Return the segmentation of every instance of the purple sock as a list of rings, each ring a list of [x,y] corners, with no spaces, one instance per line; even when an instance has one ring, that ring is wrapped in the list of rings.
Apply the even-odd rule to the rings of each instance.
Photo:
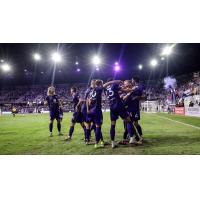
[[[100,140],[103,141],[104,139],[103,139],[103,134],[102,134],[102,131],[100,130]],[[100,128],[101,129],[101,128]]]
[[[127,127],[128,133],[130,137],[133,137],[133,126],[131,122],[127,122]]]
[[[111,141],[114,141],[115,137],[115,125],[111,125],[110,131],[110,135]]]
[[[87,138],[87,131],[85,126],[82,126],[84,131],[85,141]]]
[[[57,128],[59,133],[61,130],[61,123],[59,123],[61,122],[57,123]]]
[[[100,139],[101,128],[100,127],[96,127],[95,133],[95,137],[96,143],[98,143]]]
[[[51,121],[49,124],[49,131],[52,132],[53,128],[53,123]]]
[[[72,137],[74,130],[74,126],[70,126],[69,132],[69,136]]]
[[[90,131],[91,133],[90,129],[86,129],[86,140],[89,141],[90,139]]]

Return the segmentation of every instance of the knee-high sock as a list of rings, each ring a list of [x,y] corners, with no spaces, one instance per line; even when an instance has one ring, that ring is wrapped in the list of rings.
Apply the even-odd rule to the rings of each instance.
[[[61,123],[59,122],[58,121],[57,126],[58,132],[62,131],[61,130]]]
[[[100,139],[101,128],[100,127],[96,127],[95,133],[95,137],[96,143],[98,143]]]
[[[111,141],[114,141],[115,137],[115,125],[111,125],[110,130],[110,135]]]
[[[90,138],[90,133],[91,133],[90,129],[86,129],[86,140],[88,140],[89,142]]]
[[[49,131],[52,132],[53,128],[53,122],[50,122],[49,125]]]
[[[72,137],[74,130],[74,126],[70,126],[69,132],[69,136]]]
[[[103,137],[102,131],[100,130],[100,140],[103,141],[104,140]],[[99,128],[101,129],[101,127]]]
[[[124,120],[124,130],[123,139],[126,140],[128,135],[127,124]]]
[[[127,122],[127,127],[128,133],[130,137],[133,137],[134,133],[134,131],[133,124],[131,122]]]
[[[84,133],[85,141],[87,138],[87,131],[85,126],[83,125],[81,125],[84,131]]]

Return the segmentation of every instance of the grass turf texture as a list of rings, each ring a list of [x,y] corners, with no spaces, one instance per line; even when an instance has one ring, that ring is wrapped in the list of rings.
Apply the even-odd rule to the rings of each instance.
[[[79,124],[76,125],[73,139],[69,142],[64,141],[64,136],[57,136],[57,130],[56,123],[54,123],[53,137],[49,137],[48,132],[48,127],[49,117],[47,114],[39,115],[16,115],[16,117],[8,116],[0,116],[0,154],[43,154],[43,155],[50,154],[57,155],[68,154],[101,154],[105,155],[118,154],[155,155],[162,154],[166,155],[170,154],[200,154],[200,130],[159,117],[166,117],[178,121],[200,127],[200,118],[179,116],[164,114],[144,114],[143,112],[140,123],[143,129],[145,141],[142,146],[120,146],[115,149],[111,149],[110,144],[101,149],[94,149],[94,145],[90,145],[86,146],[83,141],[83,131]],[[105,141],[110,141],[109,136],[110,122],[109,117],[109,113],[104,113],[104,121],[102,129]],[[67,134],[69,127],[72,114],[65,112],[62,124],[62,133]],[[122,120],[118,120],[116,128],[116,141],[122,140],[123,128]],[[92,137],[94,138],[94,133],[92,133]]]

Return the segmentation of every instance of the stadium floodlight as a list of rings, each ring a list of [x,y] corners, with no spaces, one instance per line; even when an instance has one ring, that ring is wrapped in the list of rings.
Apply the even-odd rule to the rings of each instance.
[[[33,56],[36,61],[42,60],[41,59],[41,55],[39,53],[35,53]]]
[[[114,67],[114,71],[117,72],[121,70],[121,68],[118,62],[115,62]]]
[[[80,72],[80,68],[77,68],[76,71],[79,72]]]
[[[173,49],[174,45],[170,46],[166,46],[163,50],[161,55],[166,55],[167,56],[171,54]]]
[[[96,67],[96,71],[99,71],[100,70],[99,67]]]
[[[76,60],[75,65],[79,65],[79,62],[77,61]]]
[[[152,67],[156,67],[158,63],[159,62],[155,59],[152,59],[150,63],[150,64]]]
[[[2,64],[1,69],[5,72],[7,72],[11,70],[11,66],[10,65],[5,63],[6,64]]]
[[[114,70],[117,72],[121,70],[119,69],[121,69],[119,65],[116,65],[114,68]]]
[[[62,57],[58,52],[54,52],[52,55],[52,60],[56,63],[58,63],[62,61]]]
[[[142,71],[143,66],[141,63],[138,67],[140,71],[141,69]]]
[[[98,66],[101,62],[100,58],[96,55],[95,55],[92,60],[93,64],[96,66]]]
[[[2,58],[0,61],[2,63],[4,63],[4,60]]]

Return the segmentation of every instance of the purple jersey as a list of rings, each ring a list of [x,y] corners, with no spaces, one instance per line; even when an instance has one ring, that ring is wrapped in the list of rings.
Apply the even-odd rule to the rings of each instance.
[[[47,95],[46,100],[48,103],[49,110],[52,112],[59,112],[59,101],[57,95],[52,95],[54,96],[48,96]]]
[[[86,103],[87,97],[88,97],[90,92],[92,89],[90,86],[86,91],[84,97],[85,102],[82,104],[81,108],[81,112],[85,113],[86,111],[87,113],[87,108]]]
[[[76,108],[76,107],[79,102],[79,97],[80,99],[79,93],[76,93],[72,95],[72,101],[74,104],[74,112]]]
[[[102,87],[98,87],[93,89],[92,89],[89,94],[88,98],[90,99],[90,110],[93,112],[101,111],[102,93],[103,89]]]
[[[105,92],[107,97],[109,101],[109,104],[111,109],[115,109],[122,105],[122,101],[119,94],[120,89],[119,84],[113,84],[107,87]]]
[[[135,90],[132,92],[131,93],[129,97],[128,98],[125,103],[127,107],[127,110],[130,112],[138,112],[139,110],[139,104],[140,100],[136,97],[141,97],[143,92],[143,87],[141,85],[137,85]]]

